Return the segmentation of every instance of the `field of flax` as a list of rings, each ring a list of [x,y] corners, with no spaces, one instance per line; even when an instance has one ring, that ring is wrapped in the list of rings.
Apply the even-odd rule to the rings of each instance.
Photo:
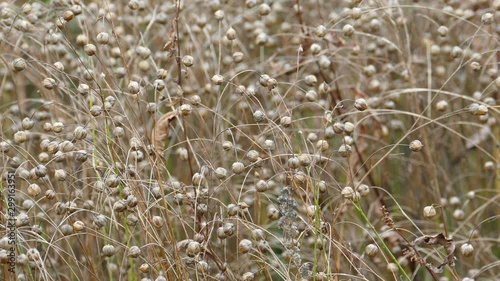
[[[404,280],[443,281],[500,280],[500,231],[499,70],[500,0],[447,0],[425,1],[389,0],[170,0],[90,1],[77,0],[11,1],[0,2],[0,168],[2,174],[0,214],[0,280],[10,280]]]

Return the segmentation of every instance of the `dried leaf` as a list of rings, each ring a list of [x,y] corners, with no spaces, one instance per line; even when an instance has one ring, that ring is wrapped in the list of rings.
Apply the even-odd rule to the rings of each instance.
[[[174,49],[175,49],[176,43],[176,39],[174,26],[172,25],[170,28],[169,34],[169,38],[165,45],[164,44],[163,50],[166,51],[170,51]]]
[[[170,121],[176,118],[177,114],[176,110],[171,112],[166,113],[158,119],[155,125],[153,130],[152,141],[153,144],[155,149],[159,149],[164,146],[164,142],[167,140],[168,134],[169,125]]]
[[[436,245],[440,245],[444,247],[447,254],[447,259],[441,265],[436,268],[438,271],[442,269],[445,264],[449,264],[452,268],[455,264],[455,259],[454,254],[455,246],[452,239],[447,239],[443,233],[440,233],[433,236],[425,235],[414,240],[415,245],[417,245],[423,242],[427,245],[433,246]]]

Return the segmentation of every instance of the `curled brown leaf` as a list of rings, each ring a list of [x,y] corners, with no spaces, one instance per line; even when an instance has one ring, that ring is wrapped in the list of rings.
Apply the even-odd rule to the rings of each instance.
[[[155,149],[157,150],[164,146],[164,142],[165,142],[168,136],[169,123],[177,117],[177,111],[173,111],[163,114],[157,121],[153,129],[152,140]]]

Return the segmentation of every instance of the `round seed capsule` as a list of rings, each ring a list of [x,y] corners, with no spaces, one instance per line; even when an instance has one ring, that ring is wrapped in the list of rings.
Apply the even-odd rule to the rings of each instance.
[[[474,247],[469,243],[465,243],[460,247],[460,251],[463,256],[468,257],[472,256],[474,252]]]
[[[373,257],[377,255],[379,251],[379,248],[374,244],[368,244],[365,249],[365,254],[370,257]]]
[[[18,71],[23,71],[27,66],[27,65],[26,61],[22,58],[18,58],[13,61],[12,62],[12,66],[14,70],[20,72]]]
[[[116,252],[116,250],[114,246],[109,244],[108,244],[104,246],[103,245],[102,251],[103,255],[107,257],[109,257],[113,256]]]
[[[422,150],[423,146],[423,145],[419,140],[415,140],[411,142],[409,146],[412,151],[414,152],[418,152]]]
[[[431,205],[432,206],[428,206],[424,207],[423,214],[425,218],[429,219],[435,217],[437,213],[435,207]]]
[[[366,110],[368,107],[366,100],[362,98],[358,98],[360,99],[356,99],[355,104],[354,102],[354,106],[357,110],[362,111]]]

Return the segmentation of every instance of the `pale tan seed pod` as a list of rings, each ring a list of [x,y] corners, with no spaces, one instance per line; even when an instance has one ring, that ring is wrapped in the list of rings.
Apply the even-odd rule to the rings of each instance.
[[[440,112],[443,112],[447,110],[448,108],[448,102],[444,100],[441,100],[436,103],[436,110]]]
[[[409,146],[410,150],[414,151],[412,152],[417,152],[421,151],[424,145],[418,140],[415,140],[411,142]]]
[[[341,156],[345,158],[349,156],[352,152],[352,147],[346,144],[342,144],[339,149],[338,152]]]
[[[243,239],[239,242],[238,247],[238,249],[240,253],[247,253],[251,250],[253,245],[252,241],[251,241],[247,239]]]
[[[56,196],[56,195],[55,191],[49,189],[49,191],[48,189],[45,193],[45,197],[50,200],[54,199]]]
[[[234,52],[232,56],[233,57],[233,61],[236,63],[241,63],[244,59],[244,54],[241,52]]]
[[[310,48],[310,52],[314,55],[318,55],[321,51],[322,49],[320,45],[316,43],[312,43],[314,44],[311,44]]]
[[[39,164],[34,168],[34,172],[37,177],[42,178],[46,176],[48,172],[48,170],[45,165]]]
[[[97,49],[95,45],[93,44],[86,44],[84,47],[84,52],[89,56],[94,56],[97,51]]]
[[[138,46],[135,51],[140,57],[144,60],[148,59],[151,55],[151,50],[149,48],[142,46]]]
[[[51,154],[54,154],[59,151],[59,143],[56,141],[53,141],[49,142],[49,143],[47,147],[47,152]]]
[[[10,150],[11,146],[9,142],[5,141],[1,141],[3,142],[0,142],[0,150],[2,153],[6,153]]]
[[[467,257],[471,257],[474,253],[474,247],[469,243],[465,243],[460,247],[460,251],[463,256]]]
[[[362,98],[359,98],[355,100],[354,106],[357,110],[362,111],[366,110],[368,107],[366,100]]]
[[[182,58],[182,61],[183,65],[187,67],[191,67],[194,63],[194,58],[192,56],[186,55]]]
[[[469,66],[470,66],[471,70],[475,71],[479,71],[481,68],[481,64],[478,62],[475,61],[471,62]]]
[[[191,114],[192,110],[192,106],[189,104],[182,104],[179,109],[181,114],[184,116],[187,116]]]
[[[224,231],[223,227],[218,227],[216,233],[218,238],[222,240],[226,239],[227,237],[227,236],[224,232]]]
[[[226,178],[227,176],[227,171],[226,169],[222,167],[217,167],[219,168],[216,168],[214,173],[215,173],[216,178],[221,179],[221,180]]]
[[[235,204],[229,204],[227,207],[227,211],[229,216],[236,216],[240,210],[239,206],[238,206]]]
[[[478,105],[476,109],[473,113],[474,115],[483,116],[487,114],[488,112],[488,108],[484,105],[480,104],[482,105]]]
[[[271,8],[268,4],[264,3],[259,6],[258,11],[261,16],[265,16],[270,14],[271,10]]]
[[[54,176],[57,181],[65,181],[67,177],[67,174],[65,170],[61,169],[56,169],[54,173]]]
[[[252,161],[252,163],[257,161],[259,157],[259,153],[255,150],[251,150],[247,152],[246,156],[249,160],[251,163]]]
[[[90,90],[90,87],[86,84],[82,83],[81,85],[80,83],[77,89],[77,92],[82,95],[84,95],[84,96],[88,94]]]
[[[442,37],[446,37],[448,34],[448,28],[445,26],[439,26],[439,28],[437,30],[438,34]]]
[[[392,273],[397,273],[399,270],[399,268],[397,264],[395,263],[388,263],[386,268],[387,268],[388,271]]]
[[[224,81],[224,77],[222,75],[218,74],[214,75],[211,79],[212,83],[216,85],[221,85]]]
[[[85,226],[84,222],[80,221],[75,221],[72,226],[73,226],[73,229],[78,232],[78,231],[82,231],[85,227]]]
[[[369,186],[365,184],[362,184],[357,187],[357,192],[359,192],[362,197],[364,197],[368,195],[369,195],[370,191],[370,190]]]
[[[22,120],[22,126],[23,130],[29,130],[34,127],[34,122],[31,118],[27,117]]]
[[[69,10],[68,10],[64,12],[62,16],[65,21],[67,22],[71,21],[74,17],[74,15],[73,11]]]
[[[63,224],[60,228],[61,232],[64,236],[66,236],[70,235],[74,233],[74,229],[73,229],[72,225],[67,224]]]
[[[460,47],[456,46],[455,46],[451,49],[450,56],[453,58],[458,58],[462,56],[463,55],[463,51]]]
[[[310,90],[306,92],[306,97],[307,101],[312,102],[317,102],[318,98],[318,94],[314,90]]]
[[[104,32],[101,32],[96,36],[96,40],[99,44],[104,45],[108,44],[109,42],[110,37],[108,33]]]
[[[271,220],[277,220],[280,216],[280,212],[276,208],[271,206],[271,207],[268,208],[267,213],[267,217]]]
[[[465,217],[465,212],[461,209],[455,209],[453,213],[453,218],[460,221],[464,219]]]
[[[274,150],[276,146],[275,147],[275,142],[273,140],[267,139],[266,139],[263,144],[263,146],[266,150],[271,151],[273,151]]]
[[[255,277],[254,273],[250,272],[245,272],[242,276],[242,280],[245,281],[252,281],[256,278]]]
[[[150,269],[149,265],[146,263],[144,263],[139,266],[139,270],[143,273],[148,273]],[[136,0],[131,0],[131,2],[134,1]]]
[[[256,184],[255,186],[257,191],[260,192],[266,192],[269,188],[269,187],[268,183],[264,180],[259,180]]]
[[[201,103],[201,99],[199,95],[194,95],[189,98],[190,103],[194,106],[199,106]]]
[[[254,121],[258,123],[263,121],[264,120],[266,116],[265,115],[262,111],[258,110],[256,110],[253,114]]]
[[[154,227],[159,228],[163,227],[164,223],[164,221],[162,217],[160,216],[153,216],[152,221],[152,223]]]
[[[28,186],[27,192],[29,196],[34,197],[38,196],[41,192],[41,189],[39,185],[35,183],[33,183]]]
[[[332,126],[333,129],[336,134],[340,134],[340,133],[344,132],[345,126],[343,123],[339,122],[335,122]]]
[[[186,254],[190,257],[195,257],[201,250],[201,246],[199,242],[195,241],[190,241],[192,242],[189,242],[186,248]]]
[[[105,179],[105,185],[111,188],[113,188],[117,187],[120,182],[120,181],[119,177],[114,174],[109,174]]]
[[[81,140],[86,138],[87,136],[87,130],[83,127],[81,126],[79,126],[75,128],[73,132],[73,136],[75,140]]]
[[[143,72],[148,72],[150,70],[151,66],[148,60],[141,60],[138,65],[139,69]]]
[[[494,15],[491,13],[486,13],[481,16],[481,23],[485,25],[489,25],[493,22],[494,18]]]
[[[353,133],[355,129],[355,125],[353,123],[349,122],[345,122],[344,125],[344,132],[349,135]]]
[[[344,199],[348,199],[349,200],[354,198],[355,192],[352,187],[348,186],[347,186],[342,189],[341,193]]]
[[[64,123],[60,122],[56,122],[52,124],[52,131],[56,133],[61,133],[63,130],[65,126],[64,127]]]
[[[24,70],[25,68],[26,70],[27,65],[26,61],[22,58],[18,58],[11,62],[12,66],[12,67],[15,71],[19,72]]]
[[[317,26],[314,32],[317,37],[321,38],[325,37],[326,33],[326,27],[324,25],[320,25],[318,26]]]
[[[224,11],[220,10],[216,10],[218,11],[215,11],[214,15],[217,20],[220,21],[223,19],[224,19],[225,15]]]
[[[101,106],[97,105],[93,105],[90,109],[91,110],[89,110],[92,116],[96,117],[100,115],[103,111],[103,108]]]
[[[307,86],[314,87],[317,83],[318,81],[316,76],[311,74],[309,75],[307,75],[304,79],[304,81]]]
[[[229,151],[229,150],[233,149],[234,146],[232,142],[228,141],[224,141],[222,145],[222,147],[225,151]]]
[[[368,244],[365,249],[365,254],[370,257],[374,257],[378,254],[379,250],[379,248],[374,244]]]
[[[133,246],[129,248],[127,256],[132,258],[136,258],[140,256],[141,252],[140,248],[137,246]]]
[[[297,157],[299,162],[299,165],[305,167],[311,165],[311,160],[312,162],[310,155],[306,154],[302,154]]]
[[[286,128],[288,128],[291,124],[292,120],[291,117],[287,116],[283,116],[285,117],[282,117],[280,121],[280,125],[281,125]]]
[[[316,205],[308,205],[306,209],[306,213],[309,218],[314,218],[318,209]]]
[[[203,174],[199,173],[195,173],[192,177],[192,182],[194,186],[205,186],[206,184],[206,180]]]
[[[38,157],[39,161],[43,163],[47,163],[50,159],[50,155],[48,153],[44,152],[43,152],[38,155]]]
[[[353,26],[349,24],[347,24],[343,26],[342,31],[344,35],[344,36],[349,37],[351,37],[355,32],[355,30]]]
[[[14,142],[17,144],[21,144],[25,142],[26,142],[28,137],[26,132],[24,131],[19,131],[14,134]]]
[[[201,260],[196,263],[196,270],[201,273],[206,274],[209,270],[210,267],[209,266],[207,262],[203,260]]]
[[[42,82],[43,86],[47,89],[51,90],[55,88],[54,87],[58,84],[57,83],[53,78],[45,78]]]
[[[114,246],[109,244],[103,246],[102,250],[102,254],[107,257],[110,257],[116,254],[116,250]]]
[[[437,212],[434,206],[430,205],[432,206],[428,206],[424,207],[423,212],[424,217],[428,219],[430,219],[436,216]]]
[[[229,237],[233,235],[235,231],[235,225],[232,223],[228,222],[223,224],[223,230],[225,234],[226,234],[228,238]]]
[[[126,211],[127,209],[127,205],[125,201],[123,200],[117,200],[113,205],[113,211],[117,212],[115,213],[120,213]]]
[[[329,145],[327,141],[325,140],[320,140],[316,143],[316,147],[319,151],[323,152],[328,150],[329,149]]]
[[[138,82],[136,81],[130,81],[127,88],[128,88],[129,92],[132,94],[138,94],[140,90],[140,86]]]
[[[235,40],[237,36],[236,31],[234,28],[230,27],[226,32],[226,36],[230,41]]]

